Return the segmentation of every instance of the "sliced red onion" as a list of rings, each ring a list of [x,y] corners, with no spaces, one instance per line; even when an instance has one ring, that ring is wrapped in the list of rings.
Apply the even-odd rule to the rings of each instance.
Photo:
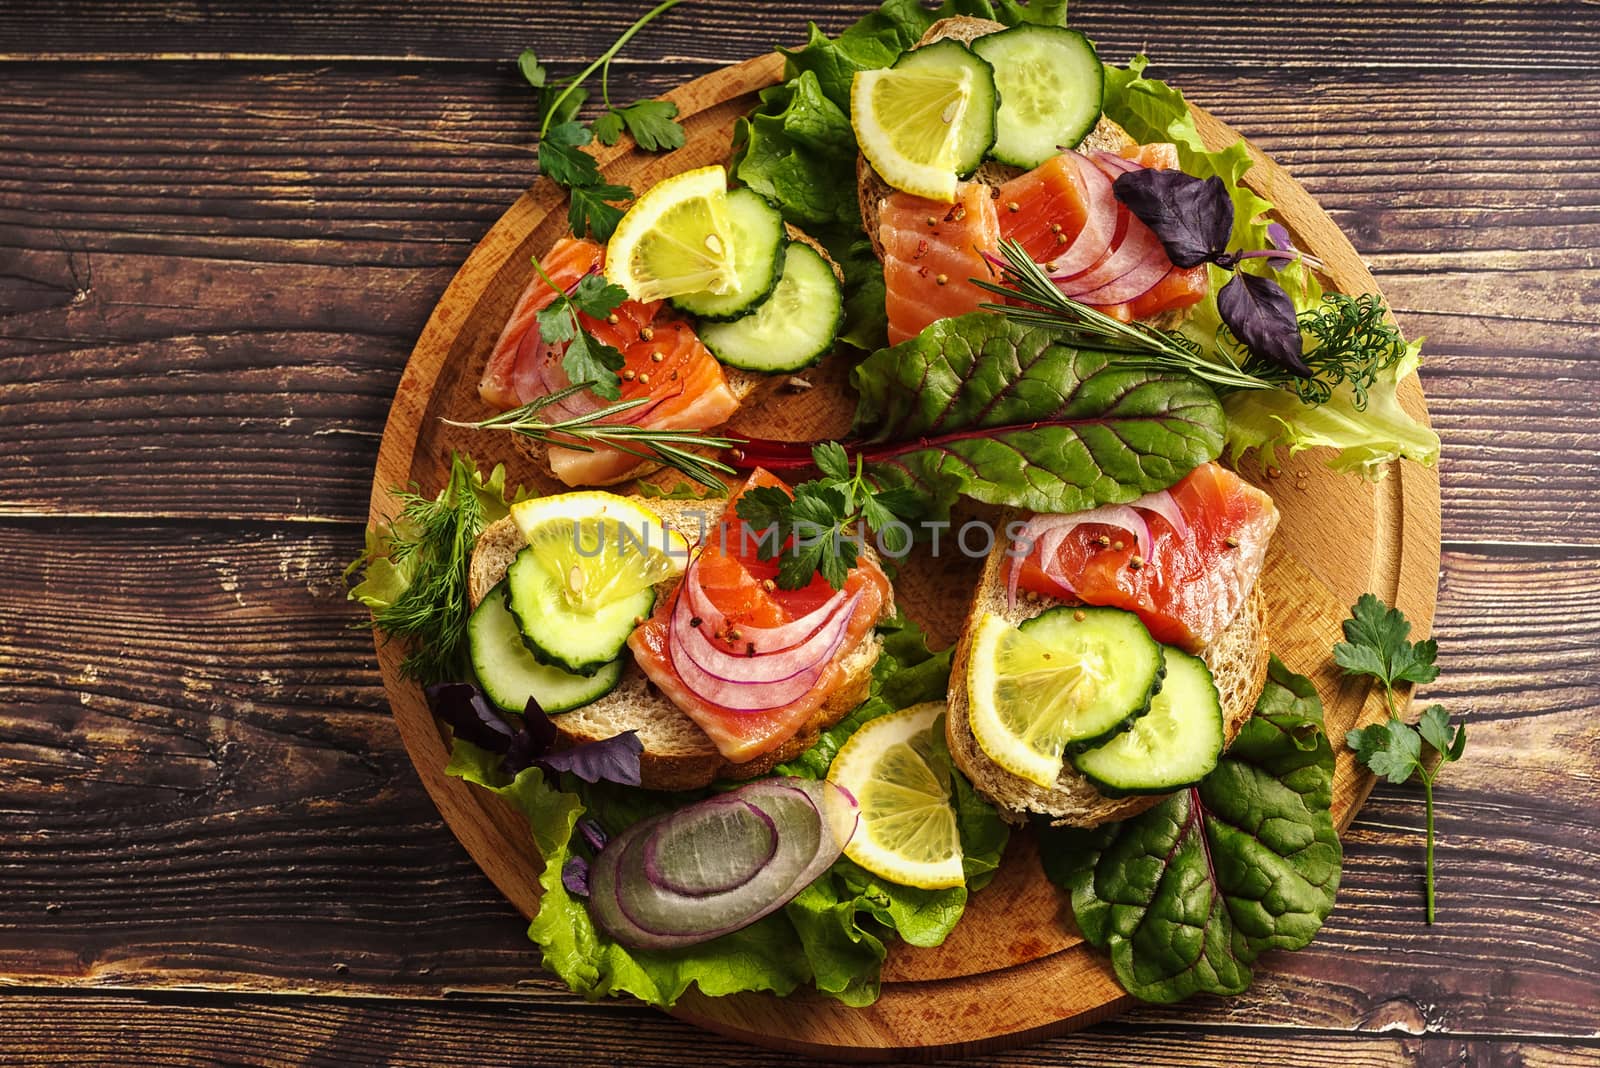
[[[1120,207],[1109,179],[1082,156],[1074,152],[1066,155],[1076,169],[1079,187],[1085,201],[1085,221],[1077,236],[1048,261],[1047,270],[1052,277],[1068,277],[1087,270],[1105,256],[1112,244],[1115,235]]]
[[[822,781],[775,778],[760,780],[724,795],[634,824],[614,839],[594,862],[590,877],[590,912],[600,927],[622,944],[645,949],[668,949],[696,944],[742,928],[779,909],[834,864],[853,831],[856,817],[853,799]],[[708,842],[715,840],[731,798],[761,812],[777,831],[777,847],[771,855],[757,861],[765,846],[739,835],[706,848],[729,852],[754,849],[725,863],[728,869],[753,869],[753,874],[728,891],[682,894],[653,878],[646,857],[656,857],[656,875],[666,874],[675,883],[691,882],[700,860],[660,847],[667,834],[682,835],[697,821],[712,820],[712,831],[697,836]]]
[[[847,595],[841,589],[820,606],[806,615],[776,627],[769,628],[740,626],[741,641],[754,645],[758,655],[784,651],[811,637],[824,624]],[[697,556],[683,576],[682,589],[693,615],[701,620],[701,628],[715,634],[722,633],[726,618],[705,593],[698,574],[701,556]]]
[[[1148,226],[1126,212],[1126,228],[1119,244],[1115,244],[1109,256],[1091,269],[1071,278],[1063,279],[1052,278],[1063,294],[1073,297],[1092,292],[1124,276],[1142,263],[1154,253],[1164,253],[1160,240]]]
[[[858,589],[808,639],[787,649],[764,654],[738,655],[716,646],[702,631],[704,626],[693,626],[691,612],[680,595],[669,621],[668,652],[675,671],[687,687],[708,702],[732,711],[764,711],[785,706],[807,693],[833,661],[848,633],[849,624],[863,591]]]
[[[1143,496],[1130,504],[1133,508],[1151,511],[1162,517],[1173,530],[1181,541],[1187,541],[1189,537],[1189,526],[1178,505],[1168,489]]]
[[[1142,164],[1105,150],[1096,150],[1089,154],[1091,159],[1100,170],[1113,180],[1118,175],[1138,170],[1145,169]]]
[[[778,847],[778,830],[770,815],[741,798],[726,795],[705,801],[694,819],[668,817],[643,844],[645,873],[652,882],[679,895],[701,896],[733,890],[747,883],[772,859]]]
[[[1053,570],[1055,555],[1063,541],[1079,526],[1089,524],[1112,526],[1128,531],[1135,539],[1138,551],[1145,556],[1150,555],[1152,540],[1147,524],[1132,505],[1113,505],[1067,515],[1050,514],[1036,515],[1026,523],[1015,539],[1017,543],[1033,543],[1028,554],[1011,556],[1006,585],[1008,606],[1014,607],[1021,570],[1026,559],[1038,559],[1042,571],[1070,594],[1076,596],[1076,591],[1066,576]]]
[[[1081,303],[1099,306],[1127,303],[1141,296],[1160,283],[1173,266],[1162,248],[1157,247],[1141,263],[1119,278],[1099,288],[1076,296]]]

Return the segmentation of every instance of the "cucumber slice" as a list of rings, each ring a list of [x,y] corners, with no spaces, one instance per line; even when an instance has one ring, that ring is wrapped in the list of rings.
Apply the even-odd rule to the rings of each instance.
[[[1169,647],[1165,649],[1167,672],[1161,691],[1153,698],[1149,713],[1135,721],[1131,729],[1101,746],[1073,756],[1073,765],[1108,796],[1117,797],[1133,794],[1166,793],[1198,782],[1216,768],[1224,745],[1224,724],[1220,698],[1209,669],[1201,659]]]
[[[996,135],[991,155],[1000,162],[1032,169],[1066,148],[1076,147],[1095,125],[1101,115],[1104,86],[1104,69],[1091,43],[1080,32],[1059,27],[1025,24],[974,40],[972,49],[992,65],[999,101]]]
[[[957,77],[963,70],[970,78],[970,94],[966,107],[958,117],[940,118],[957,122],[954,143],[954,168],[959,178],[967,178],[979,167],[995,142],[997,121],[996,112],[1002,100],[996,89],[996,72],[989,62],[957,41],[947,39],[904,53],[891,69],[897,72]]]
[[[751,371],[771,373],[795,372],[821,359],[833,347],[843,316],[843,291],[829,263],[813,249],[798,241],[788,244],[782,273],[772,296],[751,314],[731,322],[703,324],[699,331],[701,341],[724,364]]]
[[[506,579],[490,590],[466,624],[473,670],[486,696],[498,707],[508,712],[523,713],[531,697],[547,713],[563,712],[590,703],[614,689],[621,678],[623,662],[618,658],[588,678],[539,663],[524,644],[516,619],[506,607]]]
[[[670,304],[682,311],[710,321],[733,319],[748,313],[768,299],[777,284],[782,267],[786,234],[781,213],[756,192],[746,187],[727,193],[725,205],[731,229],[737,288],[723,295],[703,291],[671,297]]]
[[[1134,613],[1112,608],[1062,606],[1045,612],[1013,628],[997,615],[984,615],[974,633],[967,674],[970,724],[979,747],[999,766],[1039,786],[1052,787],[1062,769],[1065,754],[1103,744],[1147,712],[1153,695],[1161,689],[1165,666],[1163,650]]]
[[[619,657],[638,620],[650,616],[655,598],[653,586],[590,606],[587,610],[569,606],[561,590],[560,579],[530,546],[520,551],[506,573],[505,604],[515,620],[525,645],[539,663],[591,678]]]

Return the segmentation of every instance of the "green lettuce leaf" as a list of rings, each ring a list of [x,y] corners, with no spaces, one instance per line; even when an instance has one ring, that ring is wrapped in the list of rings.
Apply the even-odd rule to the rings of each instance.
[[[1310,680],[1291,673],[1274,656],[1257,709],[1217,768],[1197,786],[1178,792],[1138,817],[1092,830],[1042,828],[1041,849],[1047,876],[1071,892],[1076,922],[1089,942],[1109,950],[1118,979],[1131,994],[1148,1001],[1174,1002],[1196,993],[1233,994],[1249,987],[1252,963],[1266,949],[1297,949],[1311,942],[1333,906],[1343,855],[1330,813],[1334,756],[1323,730],[1322,708]]]
[[[557,784],[535,766],[510,779],[500,769],[501,757],[457,739],[447,772],[490,790],[516,806],[527,819],[545,866],[540,878],[540,907],[527,932],[542,951],[543,965],[587,998],[626,993],[659,1007],[670,1007],[692,983],[710,996],[765,990],[784,995],[809,981],[820,991],[855,1007],[872,1003],[879,994],[879,974],[889,939],[897,935],[915,946],[939,945],[962,916],[968,886],[931,892],[884,882],[844,858],[782,909],[753,925],[698,946],[672,951],[633,950],[616,944],[595,926],[584,903],[564,887],[560,874],[569,857],[588,854],[574,830],[580,816],[592,817],[612,836],[639,820],[703,796],[654,793],[605,783],[589,785],[567,775]],[[929,652],[921,628],[900,616],[880,626],[885,648],[874,670],[868,701],[805,753],[775,772],[820,779],[848,734],[872,717],[945,695],[951,654]],[[953,773],[959,827],[968,857],[969,888],[981,888],[997,866],[1008,835],[1006,825],[958,773]]]
[[[1338,450],[1327,462],[1336,471],[1357,474],[1370,479],[1381,478],[1392,461],[1402,458],[1430,466],[1437,463],[1441,442],[1436,432],[1404,411],[1398,400],[1399,386],[1420,367],[1421,338],[1409,343],[1405,356],[1368,389],[1365,407],[1358,407],[1353,390],[1347,384],[1337,388],[1328,402],[1310,407],[1288,391],[1242,391],[1222,399],[1228,422],[1228,447],[1235,460],[1247,450],[1258,449],[1268,464],[1276,463],[1276,450],[1283,448],[1291,455],[1310,447],[1325,446]]]
[[[1337,389],[1332,399],[1321,405],[1307,405],[1291,393],[1258,390],[1235,393],[1224,398],[1228,451],[1236,459],[1246,451],[1258,450],[1269,465],[1280,447],[1292,454],[1317,445],[1338,450],[1328,462],[1336,470],[1376,479],[1391,461],[1403,458],[1427,465],[1436,463],[1440,446],[1437,434],[1401,409],[1396,396],[1400,384],[1420,366],[1420,338],[1401,361],[1386,371],[1370,389],[1366,407],[1359,407],[1354,391],[1347,386]],[[1242,139],[1215,153],[1206,149],[1181,92],[1144,74],[1149,60],[1135,56],[1126,69],[1106,65],[1105,113],[1141,142],[1170,141],[1177,145],[1182,170],[1203,179],[1215,175],[1225,183],[1235,210],[1230,248],[1247,250],[1271,247],[1266,230],[1271,204],[1244,186],[1241,179],[1252,163]],[[1264,259],[1246,261],[1241,269],[1275,277],[1300,313],[1319,307],[1323,290],[1316,276],[1300,261],[1274,274]],[[1212,265],[1210,292],[1179,328],[1207,352],[1214,351],[1221,322],[1215,295],[1229,274]]]
[[[914,339],[872,354],[851,373],[859,398],[853,426],[874,481],[881,486],[909,486],[941,508],[959,494],[989,503],[1019,506],[1042,512],[1071,513],[1110,503],[1123,503],[1170,486],[1198,464],[1217,457],[1223,445],[1223,411],[1209,387],[1191,375],[1137,368],[1104,353],[1060,345],[1052,332],[979,311],[934,323]]]
[[[1065,25],[1066,0],[1038,0],[1028,5],[1009,0],[947,0],[936,9],[925,9],[919,0],[887,0],[878,11],[868,14],[831,40],[812,22],[807,43],[800,50],[778,49],[786,58],[786,79],[807,71],[816,75],[823,92],[848,114],[851,85],[855,72],[890,66],[938,20],[958,15],[986,19],[1012,26],[1027,22],[1050,25]]]
[[[847,113],[822,93],[816,73],[807,70],[785,83],[761,90],[759,107],[734,125],[732,173],[739,181],[779,206],[788,222],[806,229],[852,224],[859,231],[860,216],[855,187],[856,143]]]
[[[583,902],[572,895],[561,882],[561,870],[574,852],[573,832],[579,817],[589,811],[613,834],[635,820],[660,810],[660,802],[642,791],[632,791],[633,807],[622,814],[601,804],[586,806],[582,783],[572,780],[563,788],[546,780],[539,768],[529,768],[510,781],[498,769],[501,757],[457,739],[446,772],[482,786],[509,801],[526,816],[545,867],[540,877],[540,907],[527,932],[530,939],[540,946],[544,967],[559,976],[575,991],[593,1000],[608,994],[627,993],[655,1006],[670,1007],[692,983],[710,997],[760,989],[786,995],[812,977],[807,957],[793,952],[794,930],[781,914],[774,914],[746,928],[696,946],[670,951],[631,950],[617,944],[596,928]]]

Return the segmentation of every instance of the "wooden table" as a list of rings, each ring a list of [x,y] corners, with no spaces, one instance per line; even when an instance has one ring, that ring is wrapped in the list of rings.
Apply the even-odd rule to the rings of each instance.
[[[561,71],[593,56],[644,7],[636,0],[554,3],[20,3],[0,12],[0,469],[0,1064],[778,1064],[794,1058],[730,1043],[628,1003],[586,1004],[540,974],[518,917],[467,859],[421,789],[391,723],[362,614],[344,601],[340,570],[359,545],[377,439],[401,367],[430,308],[474,242],[532,178],[532,102],[511,61],[528,44]],[[1465,4],[1441,1],[1081,2],[1074,19],[1118,62],[1144,47],[1163,73],[1290,168],[1346,229],[1376,271],[1404,328],[1429,337],[1423,378],[1445,446],[1440,680],[1423,695],[1470,715],[1472,744],[1438,790],[1440,923],[1421,923],[1421,792],[1381,785],[1350,833],[1341,901],[1313,948],[1268,958],[1248,995],[1152,1009],[985,1063],[1600,1064],[1600,669],[1600,458],[1600,12],[1591,1]],[[625,94],[656,93],[721,64],[802,39],[808,16],[836,32],[865,6],[813,0],[692,0],[641,35],[613,70]]]

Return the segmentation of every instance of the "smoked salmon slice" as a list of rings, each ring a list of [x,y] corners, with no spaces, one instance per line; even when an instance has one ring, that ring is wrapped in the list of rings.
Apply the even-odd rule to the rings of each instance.
[[[579,313],[580,326],[595,339],[620,351],[625,359],[620,392],[623,400],[645,398],[648,403],[618,415],[618,420],[661,429],[705,430],[723,424],[740,406],[720,365],[686,322],[664,316],[661,301],[645,303],[626,300],[604,321]],[[498,411],[516,407],[570,384],[560,364],[565,349],[544,344],[537,326],[537,315],[555,300],[558,291],[568,291],[586,275],[603,269],[604,248],[592,240],[567,237],[557,241],[540,265],[556,289],[536,274],[522,293],[496,343],[479,384],[480,398]],[[633,474],[643,463],[639,457],[614,449],[598,449],[592,452],[551,446],[547,453],[553,474],[568,486],[612,484]],[[606,403],[601,398],[585,392],[546,410],[555,419],[580,415]]]
[[[1197,652],[1225,630],[1248,597],[1263,567],[1267,545],[1279,515],[1269,495],[1212,461],[1198,466],[1169,490],[1158,508],[1135,507],[1149,532],[1149,553],[1142,553],[1134,530],[1108,522],[1081,523],[1070,529],[1047,559],[1043,558],[1044,539],[1038,537],[1020,564],[1018,586],[1045,596],[1135,611],[1157,640]]]
[[[747,711],[726,708],[708,701],[686,685],[674,667],[671,656],[671,620],[677,597],[659,597],[652,616],[633,631],[628,643],[639,666],[654,685],[702,729],[726,760],[744,763],[792,739],[845,679],[840,663],[864,641],[892,601],[889,580],[875,563],[863,557],[849,573],[843,589],[847,596],[861,595],[854,605],[838,654],[804,696],[780,707]],[[738,627],[776,627],[800,618],[826,603],[836,593],[819,574],[802,590],[783,590],[774,582],[779,560],[760,561],[756,537],[735,515],[737,497],[753,486],[788,486],[760,468],[729,502],[723,523],[704,538],[696,564],[701,588],[727,621],[728,631],[715,637],[736,651]]]
[[[983,255],[998,248],[1000,230],[991,187],[978,182],[962,183],[955,204],[946,204],[897,191],[884,200],[880,210],[879,235],[883,253],[889,340],[892,345],[915,336],[932,322],[978,310],[991,296],[969,280],[993,274]]]

